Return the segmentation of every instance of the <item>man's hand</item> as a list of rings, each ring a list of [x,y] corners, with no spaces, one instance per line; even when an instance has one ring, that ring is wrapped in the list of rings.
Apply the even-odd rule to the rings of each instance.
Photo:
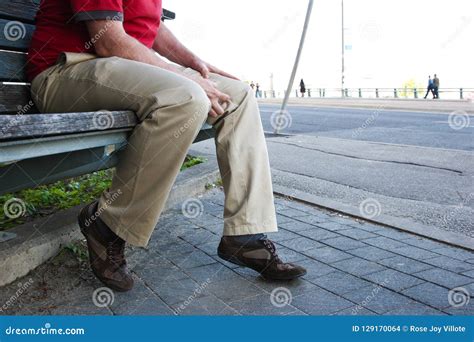
[[[209,78],[209,74],[212,73],[218,74],[222,76],[237,80],[239,80],[238,78],[230,74],[225,72],[214,66],[200,59],[196,59],[191,65],[190,67],[195,70],[199,72],[202,76],[203,78],[207,79]]]
[[[198,74],[191,75],[187,75],[187,77],[199,84],[203,89],[206,93],[211,102],[212,107],[209,113],[210,117],[217,117],[223,115],[230,101],[231,100],[229,96],[221,92],[217,89],[217,85],[212,81],[208,79],[204,78]]]
[[[212,117],[217,117],[223,115],[231,98],[218,90],[216,84],[209,79],[210,73],[218,74],[230,78],[238,80],[238,78],[219,69],[203,61],[183,45],[173,34],[163,22],[160,26],[157,37],[152,48],[159,54],[173,62],[186,68],[191,68],[200,74],[191,75],[183,74],[183,76],[187,77],[199,84],[204,90],[212,103],[212,108],[209,114]],[[172,70],[171,71],[181,74],[180,71]]]

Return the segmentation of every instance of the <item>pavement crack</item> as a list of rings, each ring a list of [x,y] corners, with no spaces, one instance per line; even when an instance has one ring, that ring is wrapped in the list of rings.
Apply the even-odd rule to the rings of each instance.
[[[442,167],[438,167],[422,164],[411,162],[406,162],[391,160],[385,160],[364,158],[335,152],[330,152],[316,148],[307,147],[299,145],[294,143],[271,141],[273,143],[287,145],[296,147],[308,150],[315,151],[331,155],[339,156],[359,160],[373,161],[375,162],[396,164],[413,166],[445,171],[454,173],[463,177],[464,173],[458,170],[447,168]]]

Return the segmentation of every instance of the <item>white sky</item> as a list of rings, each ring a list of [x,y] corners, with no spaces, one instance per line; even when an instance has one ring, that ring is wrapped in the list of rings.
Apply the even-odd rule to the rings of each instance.
[[[474,46],[474,0],[345,0],[345,11],[346,45],[352,45],[352,50],[346,52],[346,87],[400,87],[411,78],[424,85],[428,76],[437,73],[444,87],[456,87],[474,88]],[[280,0],[199,0],[164,0],[164,7],[177,13],[177,20],[167,23],[175,34],[189,47],[204,59],[248,81],[260,82],[263,88],[269,88],[269,74],[274,72],[275,88],[279,90],[286,87],[296,53],[307,7],[307,0],[284,1]],[[304,78],[308,87],[340,87],[341,69],[341,0],[315,0],[312,18],[297,78]]]

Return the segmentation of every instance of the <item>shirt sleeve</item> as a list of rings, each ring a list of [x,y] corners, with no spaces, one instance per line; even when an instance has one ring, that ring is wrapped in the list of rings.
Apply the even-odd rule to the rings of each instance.
[[[98,20],[110,20],[123,21],[123,0],[70,0],[71,5],[73,13],[73,19],[77,22],[83,21]]]

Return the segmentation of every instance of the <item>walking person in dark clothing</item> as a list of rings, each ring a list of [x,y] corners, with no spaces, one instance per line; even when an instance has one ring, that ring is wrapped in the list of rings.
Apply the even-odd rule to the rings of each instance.
[[[433,89],[434,99],[439,99],[439,91],[440,81],[436,74],[434,75],[433,84]]]
[[[425,100],[431,91],[432,95],[433,93],[433,98],[435,98],[434,87],[434,83],[432,79],[431,80],[431,76],[429,76],[429,78],[427,90],[426,94],[424,98]]]
[[[256,83],[255,88],[256,86],[256,96],[257,98],[261,98],[262,96],[261,97],[260,87],[259,83]]]
[[[305,96],[306,90],[305,84],[303,80],[304,79],[301,79],[300,84],[300,92],[303,98]]]

